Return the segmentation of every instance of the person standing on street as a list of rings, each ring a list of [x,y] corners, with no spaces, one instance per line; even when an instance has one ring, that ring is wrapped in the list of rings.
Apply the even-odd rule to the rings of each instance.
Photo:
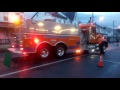
[[[116,40],[117,42],[117,46],[119,46],[119,38],[117,36]]]

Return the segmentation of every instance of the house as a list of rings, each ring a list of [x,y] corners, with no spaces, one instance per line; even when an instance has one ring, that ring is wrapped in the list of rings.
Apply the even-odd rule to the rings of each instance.
[[[26,32],[31,31],[29,32],[37,31],[39,28],[37,23],[39,23],[39,21],[46,23],[43,21],[47,21],[59,23],[66,25],[65,24],[69,25],[73,25],[78,26],[78,17],[76,12],[37,12],[35,13],[32,14],[34,15],[30,16],[32,17],[28,19],[28,17],[25,21],[24,26],[24,30],[22,31]],[[46,26],[48,29],[48,26],[52,27],[52,25],[50,25],[46,24],[45,28]],[[25,15],[27,13],[26,11]]]
[[[28,19],[32,19],[34,23],[37,19],[38,22],[38,20],[43,21],[53,21],[54,22],[67,24],[78,25],[79,20],[77,12],[38,12],[34,13],[31,17],[32,18],[26,18]],[[27,13],[26,11],[25,13]]]
[[[108,27],[103,27],[97,24],[94,25],[96,25],[96,29],[97,33],[101,33],[102,34],[107,35],[107,37],[112,37],[113,35],[113,29],[112,29]]]
[[[120,29],[115,29],[114,31],[115,37],[118,37],[120,41]]]
[[[63,12],[63,14],[67,16],[69,19],[72,25],[78,26],[79,21],[80,23],[79,17],[77,12]]]
[[[113,37],[113,34],[118,32],[113,32],[113,29],[112,29],[108,27],[103,27],[95,23],[96,27],[97,34],[98,33],[102,34],[106,36],[107,36],[108,41],[111,42],[115,41],[115,37]]]
[[[115,29],[114,32],[112,28],[111,31],[112,29],[112,36],[109,36],[108,38],[109,40],[107,41],[112,42],[116,42],[118,37],[119,41],[120,39],[120,29]]]
[[[107,33],[108,38],[109,37],[113,37],[113,29],[109,28],[110,27],[105,27],[105,29],[104,29]]]
[[[32,13],[34,14],[30,17],[26,19],[25,18],[24,29],[23,31],[29,31],[27,28],[30,28],[31,31],[31,27],[32,29],[33,30],[37,30],[35,29],[36,27],[34,24],[36,24],[40,21],[49,21],[59,23],[65,24],[78,26],[78,22],[77,19],[78,21],[77,17],[78,19],[76,12],[34,12],[36,13]],[[25,15],[27,13],[26,11]],[[31,24],[32,22],[33,24]]]
[[[96,32],[99,33],[103,34],[107,34],[107,32],[104,27],[101,26],[95,23],[96,27]]]
[[[15,32],[15,27],[12,21],[12,17],[15,17],[13,16],[20,14],[18,15],[22,15],[24,13],[22,12],[0,12],[0,44],[6,43],[5,42],[7,38],[8,40],[11,35],[11,33]]]
[[[71,24],[71,23],[68,17],[67,17],[61,12],[36,12],[32,17],[33,22],[37,21],[35,20],[39,21],[37,20],[42,21],[51,21],[59,23]]]

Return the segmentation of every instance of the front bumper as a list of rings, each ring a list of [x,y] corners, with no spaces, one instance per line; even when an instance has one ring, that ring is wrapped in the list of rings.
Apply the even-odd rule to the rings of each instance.
[[[90,52],[99,52],[99,45],[95,44],[97,45],[89,45],[88,48]]]
[[[13,53],[22,54],[24,52],[20,50],[21,49],[15,48],[8,48],[8,52],[9,51]]]
[[[23,56],[27,56],[32,52],[28,52],[20,50],[20,48],[8,48],[8,52],[9,51],[13,53],[18,54]]]

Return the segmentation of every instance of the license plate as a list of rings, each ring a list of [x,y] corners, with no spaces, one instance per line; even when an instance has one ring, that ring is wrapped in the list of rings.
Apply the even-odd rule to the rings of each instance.
[[[95,48],[95,46],[91,46],[93,45],[89,46],[87,47],[89,48]]]

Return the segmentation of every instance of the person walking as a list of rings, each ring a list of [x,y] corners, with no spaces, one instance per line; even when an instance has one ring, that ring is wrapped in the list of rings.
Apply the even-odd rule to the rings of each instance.
[[[118,37],[116,38],[117,46],[119,46],[119,38]]]

